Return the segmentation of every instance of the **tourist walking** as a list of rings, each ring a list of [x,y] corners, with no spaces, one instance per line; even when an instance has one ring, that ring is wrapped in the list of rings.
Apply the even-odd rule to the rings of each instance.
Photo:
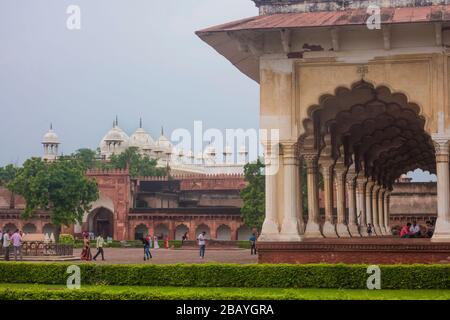
[[[169,239],[168,235],[165,235],[164,238],[164,245],[165,249],[169,249]]]
[[[104,237],[103,239],[102,235],[99,235],[96,240],[96,244],[97,252],[93,258],[94,262],[101,253],[102,261],[106,260],[104,258],[104,252],[103,248],[105,243]]]
[[[83,244],[83,249],[81,255],[81,260],[87,261],[91,261],[92,260],[92,256],[90,248],[90,237],[89,233],[85,233],[84,235]]]
[[[22,253],[22,237],[18,229],[16,229],[16,230],[12,236],[11,235],[11,240],[13,245],[15,261],[17,261],[18,254],[20,257],[21,262],[23,260]]]
[[[251,244],[251,255],[255,255],[257,254],[256,249],[256,244],[257,238],[255,233],[253,233],[251,237],[250,236],[249,240]]]
[[[206,246],[206,241],[205,237],[206,233],[204,230],[201,234],[199,234],[197,238],[200,251],[199,252],[201,258],[204,259]]]
[[[182,235],[181,245],[182,247],[184,243],[188,238],[188,232],[185,232],[183,236]]]
[[[5,230],[7,231],[3,234],[3,241],[2,246],[3,244],[4,254],[5,254],[4,259],[5,261],[9,261],[10,259],[10,246],[11,242],[10,239],[9,230]]]
[[[151,259],[152,257],[150,250],[151,242],[151,237],[148,235],[142,239],[144,246],[144,261]]]
[[[154,249],[159,249],[160,247],[159,248],[158,236],[155,235],[154,238]]]

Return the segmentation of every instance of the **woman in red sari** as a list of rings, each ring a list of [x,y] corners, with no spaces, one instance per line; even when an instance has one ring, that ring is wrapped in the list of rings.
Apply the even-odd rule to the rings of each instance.
[[[92,260],[92,256],[90,248],[90,244],[89,235],[88,233],[84,233],[84,237],[83,241],[84,241],[83,249],[81,255],[81,260],[90,261]]]

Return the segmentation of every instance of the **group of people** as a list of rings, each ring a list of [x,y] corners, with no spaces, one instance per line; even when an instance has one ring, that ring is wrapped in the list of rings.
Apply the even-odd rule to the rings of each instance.
[[[81,254],[81,260],[88,261],[94,260],[95,261],[100,254],[102,258],[102,261],[105,261],[104,255],[104,251],[103,249],[105,245],[105,241],[103,236],[102,235],[98,235],[96,239],[96,247],[97,251],[94,257],[92,255],[90,247],[90,242],[91,236],[89,233],[85,232],[84,234],[83,232],[83,248]]]
[[[3,232],[0,229],[0,239],[4,252],[4,261],[10,261],[11,246],[13,248],[14,256],[16,262],[20,257],[20,260],[23,260],[22,251],[22,244],[23,232],[18,229],[17,228],[13,234],[9,229]]]
[[[434,230],[434,226],[432,222],[427,220],[426,224],[426,228],[424,230],[418,225],[416,221],[413,221],[412,225],[409,221],[406,225],[401,228],[400,233],[400,237],[403,238],[430,238],[433,236]]]

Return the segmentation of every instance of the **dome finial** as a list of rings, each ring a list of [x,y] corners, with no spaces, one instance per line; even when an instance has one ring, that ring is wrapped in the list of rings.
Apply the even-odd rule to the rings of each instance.
[[[118,121],[118,117],[116,114],[116,121],[115,119],[116,123],[116,127],[117,126],[119,125]]]
[[[161,136],[164,136],[164,128],[165,127],[161,126]]]
[[[142,130],[142,117],[140,117],[140,127]]]
[[[53,127],[51,122],[50,125],[50,130],[53,130]]]

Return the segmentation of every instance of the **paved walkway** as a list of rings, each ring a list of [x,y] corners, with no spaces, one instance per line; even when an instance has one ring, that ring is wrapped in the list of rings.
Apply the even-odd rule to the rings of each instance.
[[[250,250],[236,249],[215,249],[206,250],[205,259],[200,259],[198,249],[190,250],[186,249],[181,250],[165,249],[150,250],[154,259],[147,261],[143,261],[144,253],[143,249],[133,248],[105,248],[105,262],[101,261],[101,256],[98,257],[96,262],[87,262],[90,263],[127,264],[141,264],[145,263],[150,264],[172,264],[181,263],[196,264],[217,262],[226,263],[233,263],[246,264],[257,263],[257,256],[250,254]],[[74,249],[74,255],[80,257],[81,249]],[[94,256],[96,253],[96,249],[92,249],[91,251]]]

